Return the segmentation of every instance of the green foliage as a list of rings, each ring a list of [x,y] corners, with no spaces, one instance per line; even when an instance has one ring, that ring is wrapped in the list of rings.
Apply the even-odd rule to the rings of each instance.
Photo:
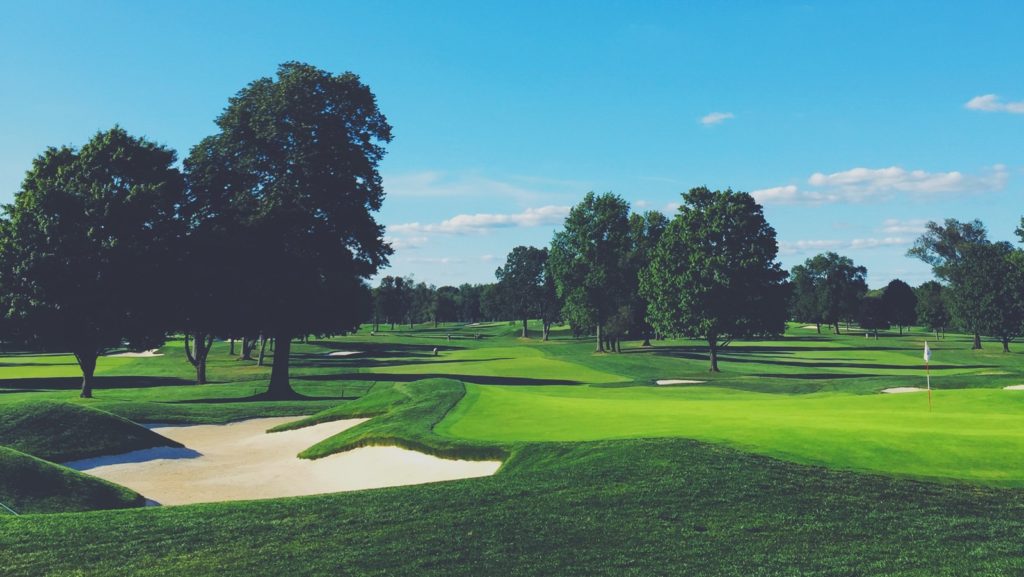
[[[881,297],[887,320],[899,326],[901,335],[903,328],[914,324],[917,320],[917,297],[915,291],[904,281],[894,278],[885,288]]]
[[[827,252],[808,259],[801,270],[801,290],[806,291],[809,279],[814,288],[818,310],[815,322],[823,322],[834,327],[836,334],[839,334],[839,322],[843,320],[853,320],[859,313],[860,302],[867,291],[866,275],[868,270],[864,267],[855,265],[851,259],[833,252]],[[808,294],[801,297],[803,306],[810,307],[812,303]]]
[[[20,402],[0,405],[0,444],[47,460],[64,462],[98,456],[124,453],[136,450],[165,446],[177,447],[179,444],[124,418],[99,409],[70,403],[41,400],[27,400]]]
[[[866,331],[872,332],[875,338],[878,339],[878,330],[889,329],[890,308],[886,304],[884,297],[871,296],[867,296],[861,300],[860,309],[857,321],[860,327]]]
[[[960,261],[949,269],[948,274],[953,283],[951,306],[954,318],[960,326],[971,332],[996,336],[1003,344],[1004,350],[1008,352],[1008,343],[1024,332],[1024,260],[1019,249],[1014,249],[1008,242],[967,245],[963,247]]]
[[[804,264],[794,266],[790,274],[790,319],[800,322],[819,324],[823,322],[823,312],[821,304],[822,290],[822,272],[815,267],[811,260]]]
[[[916,239],[913,247],[907,251],[907,256],[919,259],[932,266],[936,277],[943,280],[952,280],[954,269],[960,265],[964,255],[965,247],[988,243],[986,228],[980,220],[963,222],[950,218],[940,224],[933,221],[926,223],[926,232]]]
[[[951,320],[948,302],[948,290],[942,285],[935,281],[928,281],[916,288],[917,304],[916,311],[918,320],[929,330],[937,332],[944,332],[950,325]]]
[[[541,315],[541,306],[545,297],[545,272],[547,267],[548,253],[547,249],[540,249],[530,246],[517,246],[508,254],[505,265],[496,270],[495,275],[509,312],[514,318],[523,322],[523,337],[528,338],[527,319]]]
[[[133,491],[114,484],[0,445],[0,502],[20,514],[70,512],[104,509],[117,509],[143,506],[146,499]],[[5,510],[0,507],[0,517],[4,516]]]
[[[176,153],[150,141],[130,136],[120,127],[96,134],[80,151],[69,147],[51,148],[35,159],[12,203],[4,208],[6,222],[0,229],[0,311],[8,320],[5,326],[23,342],[48,350],[70,350],[76,354],[84,374],[82,396],[91,396],[91,379],[98,354],[127,340],[140,349],[159,345],[172,322],[166,302],[175,277],[173,248],[182,233],[175,209],[183,200],[184,182],[174,165]]]
[[[641,275],[641,292],[649,302],[648,318],[658,331],[667,334],[706,339],[712,349],[711,370],[717,370],[715,350],[720,340],[780,334],[785,330],[787,293],[784,282],[787,275],[775,260],[777,249],[775,231],[764,218],[762,209],[748,193],[730,191],[711,191],[704,187],[692,189],[683,196],[684,203],[661,237],[650,265]]]
[[[603,350],[601,328],[623,305],[628,303],[636,286],[635,272],[630,265],[631,246],[628,202],[610,192],[599,195],[589,192],[581,202],[572,208],[563,229],[554,235],[550,252],[550,271],[553,276],[558,296],[563,301],[563,318],[580,330],[597,329],[598,350]]]

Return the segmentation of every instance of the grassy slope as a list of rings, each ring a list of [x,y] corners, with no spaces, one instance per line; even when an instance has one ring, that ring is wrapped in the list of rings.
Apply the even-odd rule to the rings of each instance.
[[[136,511],[0,519],[0,564],[9,575],[338,575],[478,576],[483,575],[652,575],[668,574],[772,576],[812,575],[1001,576],[1024,572],[1024,548],[1018,538],[1024,527],[1024,492],[938,485],[804,467],[683,439],[531,445],[520,450],[497,477],[295,499],[163,508]]]
[[[135,492],[120,486],[26,454],[6,447],[0,447],[0,502],[21,514],[62,512],[136,507],[144,505],[144,498]]]
[[[61,402],[42,400],[28,400],[23,402],[0,405],[0,446],[5,446],[51,461],[68,461],[163,446],[180,446],[179,444],[124,418],[90,407]]]

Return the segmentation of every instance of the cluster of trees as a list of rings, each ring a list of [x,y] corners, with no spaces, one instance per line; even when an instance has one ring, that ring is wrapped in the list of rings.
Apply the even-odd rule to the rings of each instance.
[[[389,325],[392,330],[398,325],[408,324],[411,328],[414,324],[431,322],[435,325],[454,322],[463,323],[504,320],[511,318],[499,294],[496,284],[467,284],[437,287],[423,282],[416,283],[412,277],[384,276],[372,293],[373,303],[368,320],[372,323],[373,331],[379,331],[382,324]]]
[[[774,229],[765,221],[761,208],[749,194],[730,190],[714,191],[701,187],[685,192],[680,209],[672,219],[657,211],[630,214],[629,203],[616,195],[590,193],[570,211],[563,229],[555,234],[549,249],[519,246],[509,254],[505,266],[497,270],[497,288],[513,317],[523,321],[523,335],[527,337],[526,318],[541,319],[545,337],[552,322],[567,321],[575,333],[596,335],[596,352],[620,351],[622,339],[641,339],[649,346],[651,337],[680,336],[705,339],[709,345],[711,371],[718,371],[717,350],[734,338],[777,335],[784,331],[787,307],[786,273],[776,261],[777,245]]]
[[[386,264],[391,251],[374,216],[384,198],[378,166],[392,131],[371,90],[352,73],[335,75],[300,62],[281,64],[275,78],[259,78],[236,94],[216,121],[218,132],[194,146],[179,171],[174,151],[117,127],[97,134],[84,146],[49,148],[34,161],[11,205],[5,206],[0,221],[0,315],[7,338],[44,349],[73,351],[83,372],[82,397],[91,397],[97,356],[126,342],[137,350],[159,345],[169,333],[186,333],[199,382],[205,380],[205,361],[213,336],[273,337],[276,345],[268,396],[277,399],[294,395],[288,380],[289,343],[298,335],[338,333],[356,328],[369,306],[370,292],[365,280]]]

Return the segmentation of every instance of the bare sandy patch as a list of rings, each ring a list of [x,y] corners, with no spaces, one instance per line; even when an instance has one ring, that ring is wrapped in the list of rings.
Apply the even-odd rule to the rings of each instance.
[[[801,327],[803,329],[813,330],[817,330],[817,325],[806,325]]]
[[[334,351],[327,354],[327,356],[334,357],[344,357],[359,354],[361,353],[358,351]]]
[[[159,353],[157,348],[140,352],[125,352],[114,354],[106,355],[107,357],[122,358],[143,358],[164,356],[163,353]]]
[[[149,499],[164,505],[286,497],[424,483],[493,475],[502,464],[498,461],[461,461],[444,459],[395,447],[364,447],[314,460],[298,459],[297,454],[315,443],[362,423],[367,419],[353,419],[324,423],[291,431],[265,433],[268,428],[297,419],[293,416],[254,419],[223,425],[167,426],[152,427],[154,431],[185,445],[183,449],[160,448],[67,463],[71,467],[133,489]]]
[[[1020,384],[1016,385],[1012,385],[1004,387],[1004,390],[1024,390],[1024,384]]]
[[[701,384],[706,381],[695,380],[675,379],[664,379],[662,380],[657,380],[656,383],[658,385],[670,385],[693,384]]]
[[[907,393],[922,392],[927,391],[927,389],[918,387],[895,387],[881,390],[882,393],[892,394]]]

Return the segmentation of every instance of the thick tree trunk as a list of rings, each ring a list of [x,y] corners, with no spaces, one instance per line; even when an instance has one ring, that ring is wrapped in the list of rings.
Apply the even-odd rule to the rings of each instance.
[[[257,362],[257,366],[264,366],[265,354],[268,340],[266,336],[261,334],[260,339],[260,348]]]
[[[92,350],[85,350],[73,352],[75,356],[83,375],[82,384],[80,394],[80,398],[92,398],[94,376],[98,355],[94,349]]]
[[[709,372],[719,372],[718,361],[718,350],[717,335],[709,335],[707,340],[709,347],[709,351],[710,363]]]
[[[974,332],[974,337],[972,346],[972,350],[978,350],[982,349],[980,334],[979,332]]]
[[[186,357],[188,361],[192,366],[196,366],[196,360],[193,354],[191,346],[191,336],[189,333],[185,333],[184,338],[184,349]]]
[[[840,323],[837,321],[834,326],[836,336],[840,334]]]
[[[550,328],[551,324],[545,321],[542,321],[542,341],[548,341],[549,339]]]
[[[270,380],[266,396],[275,399],[297,398],[297,393],[290,387],[289,374],[289,361],[292,335],[277,333],[275,337],[277,349],[274,356]]]
[[[616,339],[615,343],[616,345],[616,352],[621,353],[621,339]]]
[[[188,336],[186,334],[186,350],[190,361],[196,370],[196,384],[202,385],[207,383],[206,368],[208,355],[211,348],[212,348],[213,336],[200,333],[195,333],[193,337],[194,352],[189,352]]]
[[[816,323],[817,332],[820,336],[821,332],[821,323],[819,322],[820,323]]]
[[[605,351],[604,347],[604,343],[602,335],[601,326],[600,324],[597,324],[596,330],[596,334],[597,346],[595,352],[603,352]]]
[[[1003,352],[1005,353],[1009,353],[1010,352],[1009,345],[1009,339],[1004,338],[1002,341]]]
[[[528,330],[528,319],[523,317],[522,322],[522,338],[527,338],[529,337]]]
[[[254,360],[252,356],[252,352],[257,344],[257,338],[252,338],[244,337],[242,345],[242,355],[239,360]]]
[[[234,356],[236,355],[235,348],[235,340],[232,336],[229,340],[229,354],[230,356]]]

